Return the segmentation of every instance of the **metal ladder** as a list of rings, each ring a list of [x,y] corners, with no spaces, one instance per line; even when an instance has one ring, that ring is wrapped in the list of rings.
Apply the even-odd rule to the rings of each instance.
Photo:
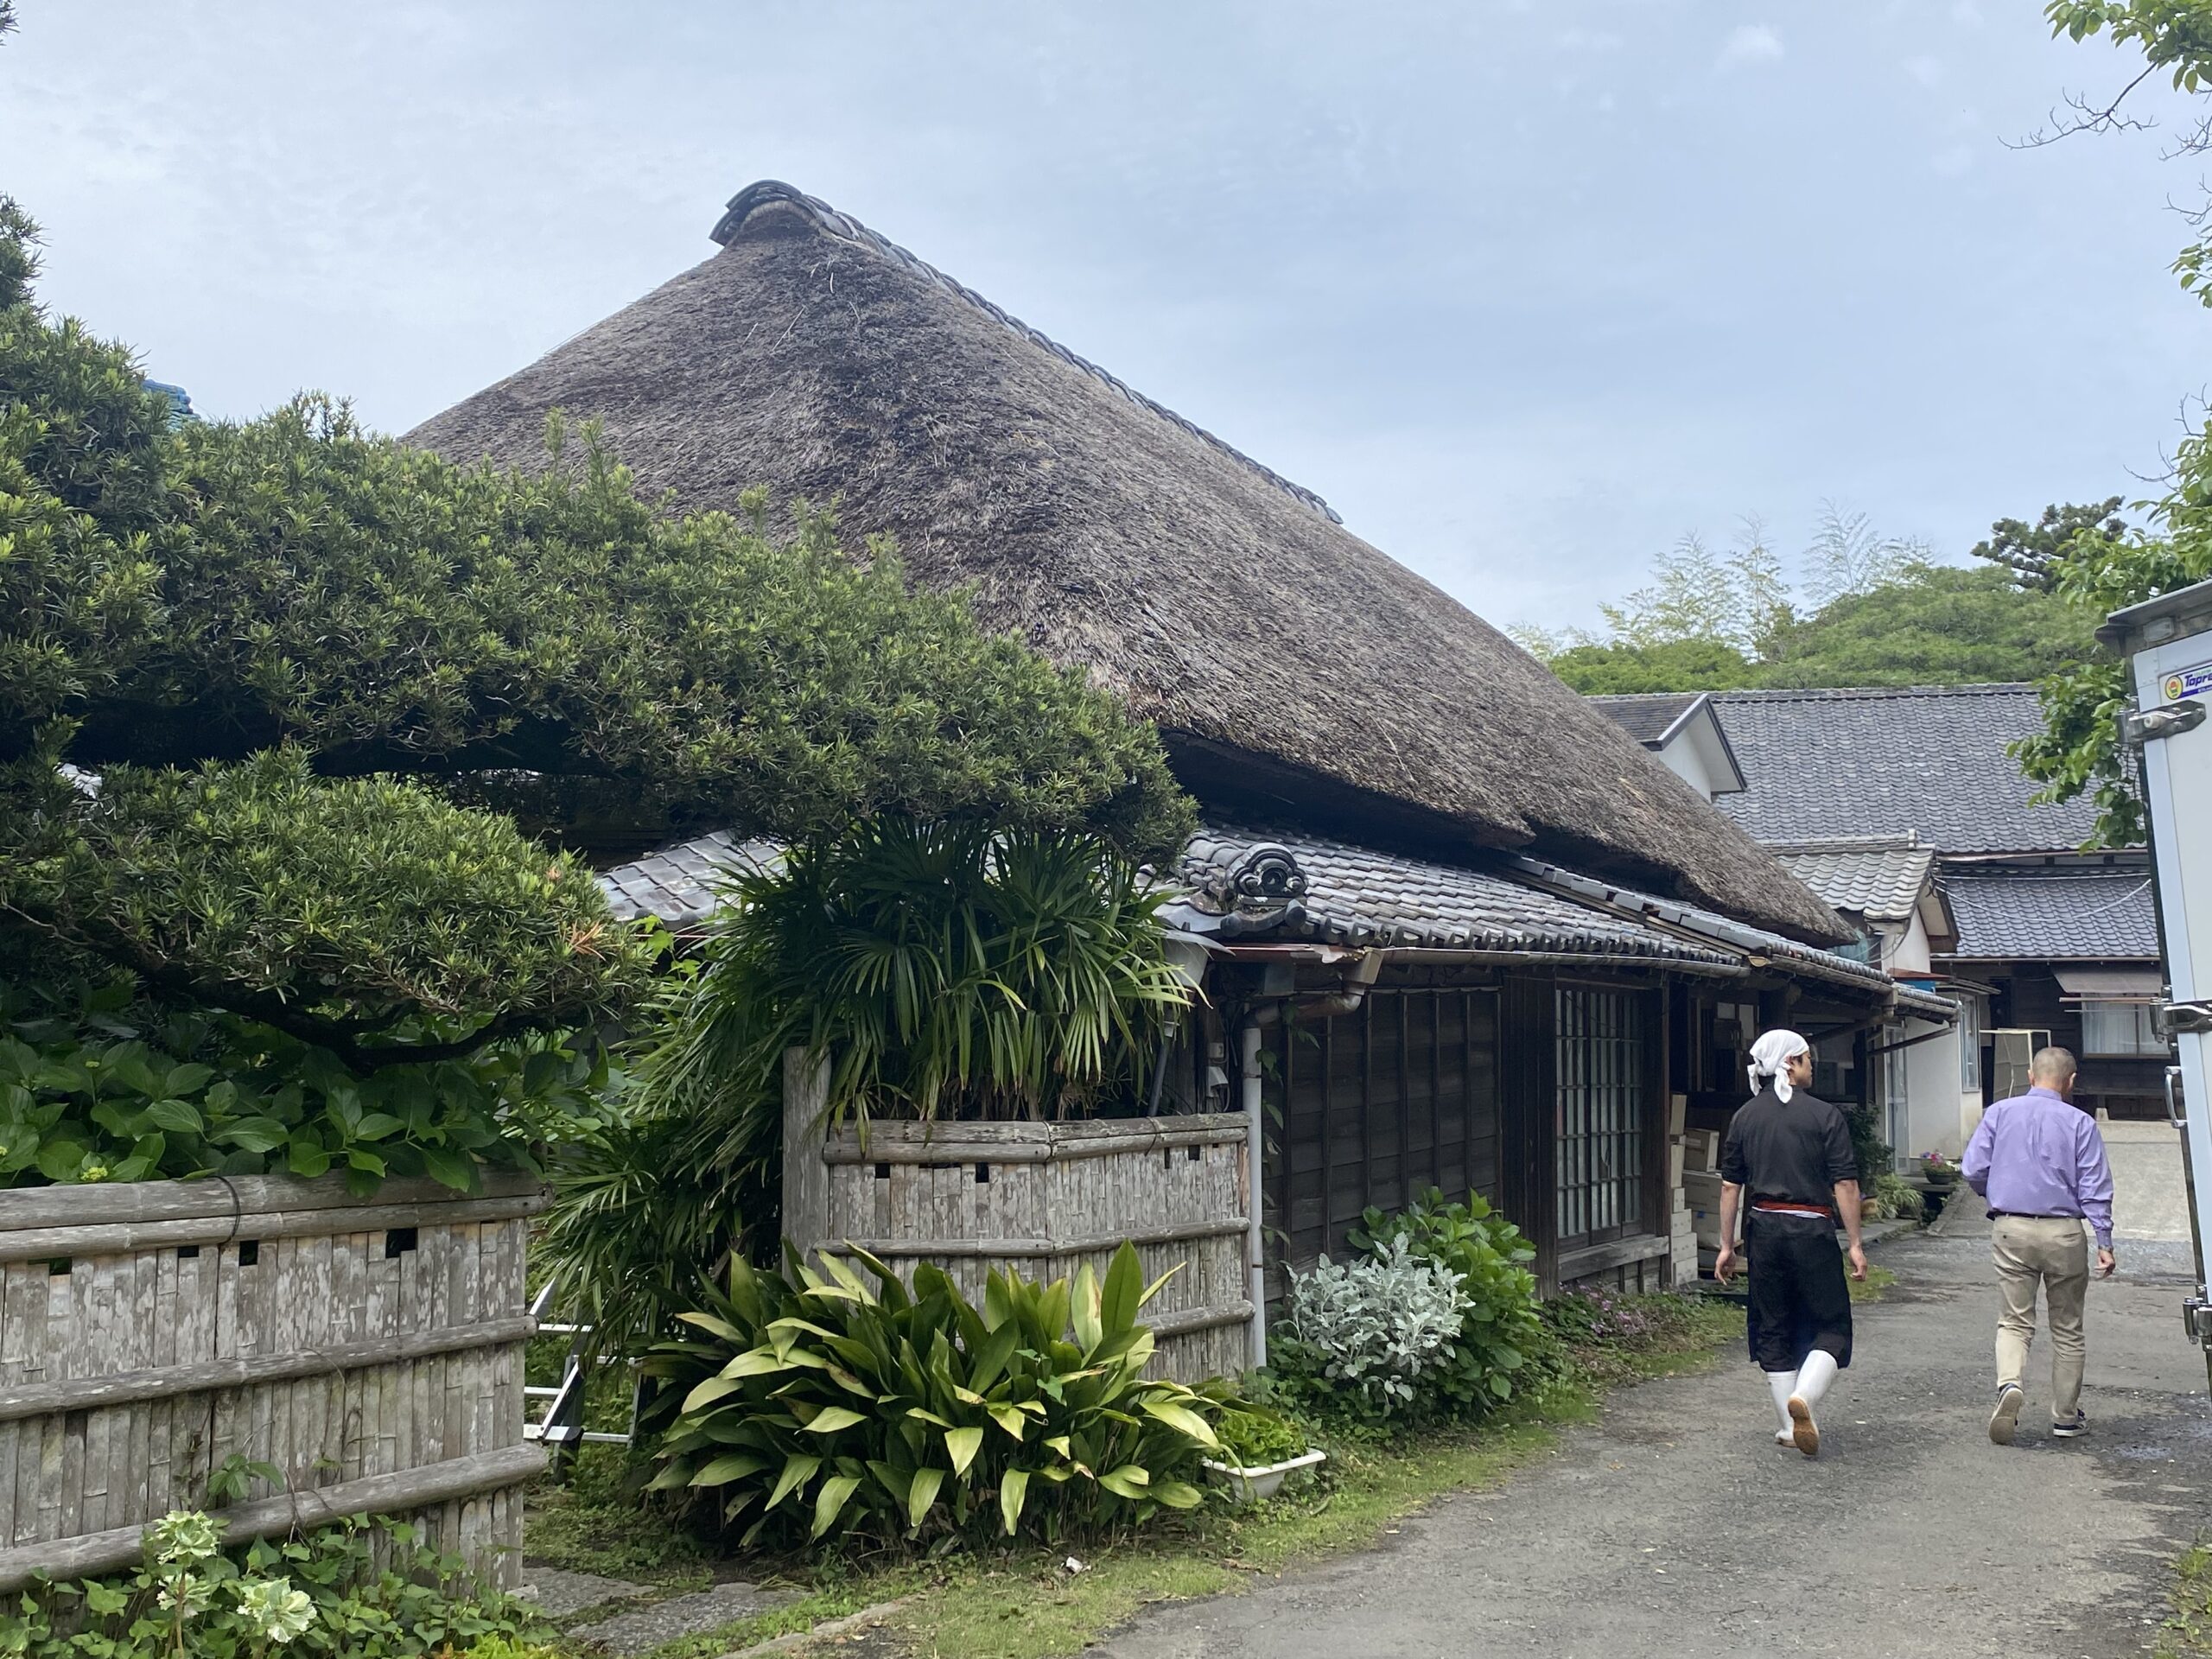
[[[538,1292],[529,1309],[539,1335],[568,1336],[570,1341],[560,1383],[553,1386],[524,1385],[524,1399],[547,1401],[542,1418],[524,1423],[524,1439],[541,1442],[549,1448],[551,1471],[557,1476],[575,1446],[586,1443],[630,1445],[635,1437],[639,1399],[638,1386],[632,1386],[630,1429],[625,1432],[588,1430],[583,1427],[586,1387],[589,1370],[584,1358],[585,1341],[594,1328],[588,1325],[556,1322],[548,1318],[553,1310],[553,1287],[550,1284]],[[599,1356],[593,1363],[601,1365],[620,1363],[609,1356]]]

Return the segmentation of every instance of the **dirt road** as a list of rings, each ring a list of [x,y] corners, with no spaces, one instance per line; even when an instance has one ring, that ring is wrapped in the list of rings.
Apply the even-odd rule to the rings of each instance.
[[[2181,1337],[2177,1249],[2124,1249],[2122,1277],[2093,1287],[2089,1310],[2091,1439],[2065,1443],[2048,1437],[2048,1382],[2034,1375],[2019,1440],[2003,1450],[1986,1440],[1995,1301],[1982,1223],[1952,1238],[1921,1236],[1885,1244],[1878,1256],[1899,1278],[1882,1303],[1859,1310],[1859,1359],[1822,1413],[1829,1448],[1817,1464],[1775,1448],[1764,1380],[1736,1355],[1709,1376],[1654,1382],[1618,1396],[1600,1425],[1570,1434],[1557,1454],[1497,1492],[1451,1498],[1368,1552],[1262,1586],[1241,1598],[1158,1607],[1095,1651],[1103,1659],[1417,1659],[1427,1656],[1850,1656],[2100,1659],[2143,1653],[2164,1611],[2167,1562],[2212,1521],[2212,1428],[2202,1357]],[[2042,1371],[2048,1342],[2039,1340],[2031,1370]]]

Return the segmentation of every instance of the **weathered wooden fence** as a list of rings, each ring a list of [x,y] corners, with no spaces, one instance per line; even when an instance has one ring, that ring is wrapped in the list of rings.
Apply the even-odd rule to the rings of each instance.
[[[472,1196],[427,1182],[388,1182],[370,1202],[351,1196],[339,1179],[236,1178],[0,1192],[0,1589],[19,1586],[41,1569],[64,1577],[111,1570],[137,1560],[143,1525],[173,1509],[207,1507],[207,1477],[236,1455],[282,1471],[281,1488],[257,1482],[245,1502],[227,1510],[230,1538],[267,1535],[365,1510],[416,1519],[440,1548],[464,1554],[486,1580],[509,1587],[519,1580],[522,1484],[543,1467],[543,1451],[524,1443],[523,1345],[534,1325],[524,1309],[525,1227],[544,1198],[535,1181],[499,1173]]]
[[[1060,1278],[1088,1262],[1101,1275],[1123,1240],[1136,1244],[1147,1281],[1178,1268],[1145,1312],[1158,1342],[1154,1373],[1188,1382],[1248,1368],[1251,1313],[1247,1275],[1249,1204],[1246,1118],[1232,1114],[1053,1122],[873,1122],[864,1138],[849,1128],[825,1140],[817,1129],[819,1096],[797,1067],[786,1071],[785,1234],[803,1250],[855,1243],[902,1269],[925,1260],[943,1268],[969,1298],[980,1300],[990,1269],[1013,1269],[1029,1278]]]

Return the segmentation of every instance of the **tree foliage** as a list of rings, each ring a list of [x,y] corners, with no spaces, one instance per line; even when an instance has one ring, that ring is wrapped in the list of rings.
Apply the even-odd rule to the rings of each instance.
[[[16,1042],[37,1052],[0,1104],[47,1141],[73,1124],[80,1170],[315,1166],[323,1152],[364,1175],[381,1161],[351,1121],[381,1115],[429,1136],[406,1161],[450,1173],[430,1153],[517,1125],[533,1088],[596,1066],[594,1030],[638,1001],[661,947],[611,917],[579,850],[632,849],[696,827],[830,838],[856,820],[898,814],[1007,831],[1092,836],[1132,857],[1177,845],[1191,823],[1154,734],[1087,680],[978,629],[960,597],[909,594],[888,546],[847,550],[819,515],[775,533],[757,497],[742,514],[677,518],[639,496],[590,433],[550,432],[556,464],[535,476],[458,465],[362,430],[343,405],[314,396],[243,424],[181,421],[125,349],[37,306],[34,227],[0,199],[0,940],[3,985],[34,957],[62,1008],[10,1007]],[[186,1096],[83,1086],[73,1066],[91,1045],[144,1040],[154,1079],[229,1068]],[[311,1053],[337,1069],[330,1087],[302,1082],[282,1115],[208,1101],[219,1082],[259,1100],[270,1056],[298,1072]],[[432,1132],[448,1106],[466,1098],[474,1128]],[[363,1105],[387,1080],[407,1112]],[[241,1114],[289,1125],[220,1130]]]
[[[2118,518],[2116,500],[2093,509],[2056,509],[2045,514],[2044,582],[2093,618],[2212,577],[2212,421],[2178,445],[2163,499],[2137,505],[2150,516],[2147,528],[2131,528]],[[2045,785],[2045,798],[2062,801],[2089,794],[2099,807],[2096,841],[2108,846],[2140,843],[2145,835],[2144,809],[2130,766],[2116,743],[2116,720],[2130,702],[2123,665],[2094,661],[2055,672],[2038,685],[2047,728],[2015,750],[2024,772]],[[2202,98],[2212,94],[2212,0],[2052,0],[2045,10],[2055,33],[2079,42],[2102,35],[2118,48],[2140,50],[2145,67],[2109,101],[2069,98],[2073,113],[2047,138],[2145,124],[2124,113],[2125,101],[2136,86],[2163,74],[2177,92]],[[2189,215],[2201,233],[2174,264],[2183,286],[2212,306],[2212,194]],[[2169,151],[2177,157],[2212,152],[2212,117],[2178,137]]]
[[[2145,67],[2109,99],[2069,95],[2069,113],[2031,141],[2040,144],[2082,133],[2100,133],[2149,127],[2153,122],[2130,114],[2126,101],[2139,86],[2162,75],[2177,92],[2201,97],[2212,93],[2212,0],[2050,0],[2044,13],[2055,34],[2079,43],[2101,35],[2117,48],[2139,50]],[[2181,210],[2200,233],[2177,257],[2172,267],[2185,289],[2212,307],[2212,194],[2200,183],[2200,201]],[[2202,118],[2168,145],[2167,159],[2197,157],[2212,151],[2212,116]]]
[[[1973,556],[2007,567],[2022,585],[2049,592],[2056,589],[2056,562],[2071,550],[2077,537],[2090,534],[2114,539],[2125,536],[2128,527],[2120,514],[2122,498],[2114,496],[2095,504],[2055,504],[2046,506],[2034,525],[2012,518],[1997,520],[1990,538],[1974,545]]]
[[[1755,649],[1747,651],[1738,635],[1719,633],[1583,642],[1554,650],[1547,663],[1567,684],[1587,695],[1771,687],[1943,684],[2034,679],[2094,658],[2094,617],[2061,594],[2023,588],[2003,570],[1946,566],[1916,561],[1802,614],[1786,602],[1772,607],[1770,624]]]
[[[2023,589],[2002,570],[1916,563],[1866,591],[1846,594],[1777,632],[1755,683],[1766,686],[1921,685],[2031,680],[2094,657],[2094,617],[2050,594]]]

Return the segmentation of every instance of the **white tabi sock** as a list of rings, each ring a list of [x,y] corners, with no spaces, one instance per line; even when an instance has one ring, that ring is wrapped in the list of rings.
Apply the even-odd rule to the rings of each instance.
[[[1793,1425],[1787,1411],[1787,1403],[1796,1384],[1797,1372],[1768,1372],[1769,1379],[1778,1421],[1778,1438],[1789,1439]]]
[[[1839,1366],[1834,1355],[1824,1350],[1816,1349],[1808,1354],[1796,1376],[1794,1391],[1796,1396],[1803,1400],[1808,1407],[1817,1405],[1838,1375]]]

